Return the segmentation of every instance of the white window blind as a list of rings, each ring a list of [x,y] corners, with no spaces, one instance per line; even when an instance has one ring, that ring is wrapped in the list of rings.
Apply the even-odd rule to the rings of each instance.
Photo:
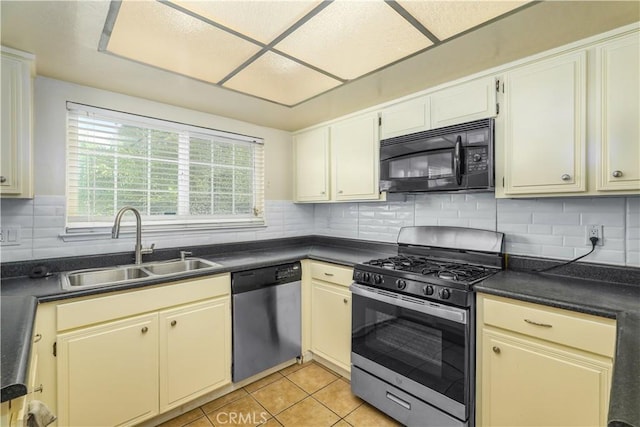
[[[232,227],[263,224],[264,186],[264,162],[263,143],[261,139],[68,102],[67,175],[67,230],[113,225],[114,214],[123,206],[132,206],[141,212],[144,228],[181,225],[195,227],[209,226]]]

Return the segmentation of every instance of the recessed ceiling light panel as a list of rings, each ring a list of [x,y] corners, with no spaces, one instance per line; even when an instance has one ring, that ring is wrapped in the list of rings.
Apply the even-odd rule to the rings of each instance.
[[[267,52],[223,84],[223,86],[242,92],[290,106],[301,102],[309,98],[333,88],[341,84],[341,82],[275,53]]]
[[[237,37],[195,18],[155,1],[123,1],[121,5],[106,48],[108,52],[167,70],[209,82],[216,83],[260,50],[260,46]]]
[[[425,27],[441,40],[445,40],[453,36],[504,14],[525,4],[530,1],[498,1],[494,0],[440,1],[429,0],[421,1],[397,0],[399,4],[413,16]]]
[[[272,0],[230,1],[209,1],[173,0],[172,3],[189,10],[197,14],[261,42],[267,44],[283,33],[318,5],[322,1],[276,1]]]
[[[431,41],[381,0],[363,1],[336,0],[278,44],[274,48],[339,77],[348,80],[356,78],[408,56],[431,45]]]

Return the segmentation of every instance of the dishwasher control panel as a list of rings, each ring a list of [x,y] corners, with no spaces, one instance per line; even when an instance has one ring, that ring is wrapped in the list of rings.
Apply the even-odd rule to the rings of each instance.
[[[301,267],[299,263],[295,263],[276,267],[275,276],[275,280],[279,282],[280,281],[290,279],[296,280],[300,280],[301,276]]]
[[[236,272],[232,273],[231,278],[232,294],[237,294],[258,289],[301,280],[301,266],[300,262],[289,263]]]

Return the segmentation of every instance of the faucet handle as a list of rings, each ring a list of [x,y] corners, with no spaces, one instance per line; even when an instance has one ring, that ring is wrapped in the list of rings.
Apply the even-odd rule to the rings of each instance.
[[[192,252],[188,251],[180,251],[180,258],[183,262],[184,261],[186,256],[189,256],[193,254]]]
[[[155,243],[154,243],[148,248],[142,248],[141,250],[141,254],[149,254],[153,253],[155,247]]]

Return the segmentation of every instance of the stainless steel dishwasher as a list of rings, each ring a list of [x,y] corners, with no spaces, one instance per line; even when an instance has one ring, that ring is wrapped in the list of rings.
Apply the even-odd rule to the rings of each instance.
[[[232,375],[233,382],[237,382],[301,355],[301,267],[300,262],[278,265],[232,273],[233,358]]]

